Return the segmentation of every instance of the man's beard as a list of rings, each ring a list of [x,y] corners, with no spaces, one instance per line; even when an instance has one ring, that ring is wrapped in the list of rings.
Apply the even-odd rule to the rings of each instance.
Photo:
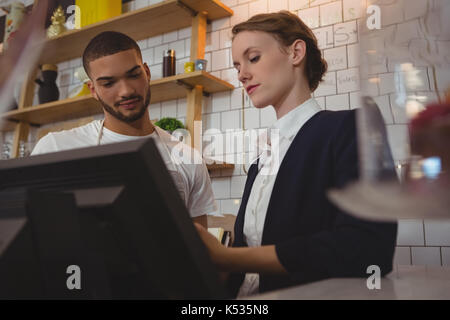
[[[129,100],[139,99],[139,101],[143,101],[142,107],[137,113],[127,116],[121,113],[116,109],[107,104],[98,96],[98,98],[104,109],[107,112],[117,119],[127,123],[131,123],[142,118],[146,111],[150,103],[151,93],[149,86],[144,102],[142,96],[136,95],[131,96],[125,98],[118,102],[113,105],[117,108],[119,108],[120,103]]]

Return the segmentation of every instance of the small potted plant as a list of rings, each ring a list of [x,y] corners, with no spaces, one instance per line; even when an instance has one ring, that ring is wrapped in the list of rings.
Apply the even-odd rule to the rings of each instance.
[[[171,135],[175,130],[179,129],[183,129],[185,128],[182,122],[175,118],[173,118],[165,117],[154,123],[156,125],[164,130],[168,131]]]
[[[175,136],[176,138],[182,142],[185,141],[186,135],[188,135],[188,133],[185,129],[185,127],[182,122],[175,118],[165,117],[156,122],[155,121],[155,125],[170,133],[170,134]],[[183,130],[178,130],[181,129]]]

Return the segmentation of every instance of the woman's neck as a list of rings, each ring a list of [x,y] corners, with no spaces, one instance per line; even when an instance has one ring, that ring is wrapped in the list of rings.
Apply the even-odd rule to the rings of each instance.
[[[300,91],[300,89],[297,93],[290,97],[282,101],[279,105],[275,105],[274,108],[276,113],[277,119],[280,119],[294,109],[308,100],[311,99],[312,95],[310,91]]]

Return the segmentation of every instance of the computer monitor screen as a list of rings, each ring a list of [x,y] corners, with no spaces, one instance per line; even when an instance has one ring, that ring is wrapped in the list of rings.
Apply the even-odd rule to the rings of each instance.
[[[14,160],[0,161],[0,298],[95,298],[212,299],[225,297],[225,292],[218,279],[218,275],[166,168],[153,139],[143,139],[135,141],[67,151]]]

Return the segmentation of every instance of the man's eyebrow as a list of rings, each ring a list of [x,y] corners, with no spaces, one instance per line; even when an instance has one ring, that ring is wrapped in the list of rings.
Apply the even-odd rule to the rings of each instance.
[[[113,79],[115,78],[110,76],[106,76],[104,77],[100,77],[95,80],[98,81],[103,81],[101,80],[108,81]],[[127,71],[126,70],[126,74],[128,74],[132,73],[141,67],[138,65],[136,65],[136,66]]]

